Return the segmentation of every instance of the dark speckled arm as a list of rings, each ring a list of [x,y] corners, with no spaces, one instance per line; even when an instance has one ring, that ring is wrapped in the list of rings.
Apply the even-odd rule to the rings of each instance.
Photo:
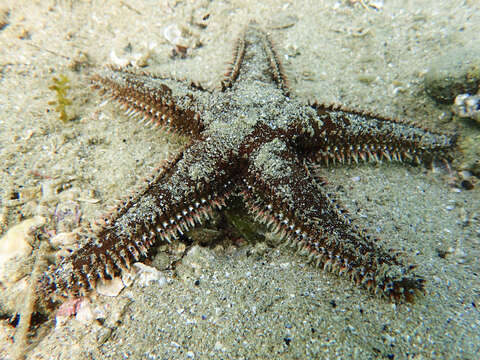
[[[218,146],[215,142],[198,142],[193,144],[175,160],[147,182],[143,190],[125,199],[120,206],[102,221],[100,229],[91,235],[90,241],[83,247],[64,260],[56,269],[50,268],[40,281],[41,291],[61,297],[82,295],[94,287],[97,279],[109,278],[129,268],[132,263],[144,258],[152,247],[162,241],[169,242],[208,219],[213,211],[223,207],[235,184],[232,175],[227,172],[227,165],[233,161],[228,155],[224,156],[219,155]]]
[[[404,296],[411,299],[415,291],[422,288],[423,280],[411,272],[411,267],[403,264],[401,260],[378,246],[375,241],[352,224],[345,211],[332,196],[317,186],[307,171],[282,141],[276,139],[264,145],[253,154],[247,177],[247,190],[244,195],[249,208],[257,219],[265,223],[291,245],[297,248],[301,254],[308,256],[310,261],[323,268],[346,275],[355,281],[393,298]]]
[[[367,113],[357,112],[314,104],[313,108],[317,113],[317,118],[311,120],[314,133],[311,137],[304,136],[300,145],[304,147],[307,159],[312,161],[326,164],[333,163],[348,163],[362,161],[370,161],[377,162],[381,160],[394,161],[413,161],[417,163],[437,157],[442,159],[455,145],[455,136],[426,129],[414,124],[386,118]]]
[[[108,66],[91,78],[94,88],[104,91],[111,98],[119,102],[130,116],[139,116],[141,121],[149,122],[166,130],[194,137],[198,137],[203,128],[201,120],[202,107],[199,105],[200,101],[208,92],[199,85],[165,77],[156,76],[156,77],[127,68],[120,68]]]

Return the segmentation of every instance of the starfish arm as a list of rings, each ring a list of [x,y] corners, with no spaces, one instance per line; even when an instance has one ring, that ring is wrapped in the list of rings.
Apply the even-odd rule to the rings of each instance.
[[[153,76],[145,72],[139,73],[127,68],[120,68],[111,66],[105,68],[91,78],[93,87],[100,90],[120,103],[128,115],[141,117],[141,121],[147,121],[166,130],[194,137],[198,137],[203,127],[200,116],[202,109],[197,100],[205,96],[206,91],[201,86],[172,79]]]
[[[324,163],[335,162],[346,163],[364,161],[394,160],[398,161],[409,160],[419,163],[423,160],[430,160],[434,157],[442,158],[455,147],[455,137],[448,134],[431,131],[413,124],[384,118],[370,114],[350,111],[316,104],[312,105],[318,116],[311,121],[315,132],[311,138],[304,137],[302,145],[306,151],[306,158],[311,161]]]
[[[271,40],[267,33],[261,29],[257,23],[252,21],[241,35],[236,41],[234,49],[233,59],[227,71],[221,84],[223,91],[232,87],[237,80],[241,82],[260,81],[274,84],[282,91],[285,96],[289,96],[289,89],[287,79],[284,73],[283,67],[275,51]]]
[[[276,139],[265,145],[255,154],[246,179],[247,189],[243,194],[246,203],[257,219],[267,224],[271,229],[297,248],[301,254],[308,255],[309,260],[326,269],[345,274],[375,291],[379,291],[388,297],[410,299],[415,291],[422,289],[423,280],[412,273],[410,268],[402,263],[400,259],[378,246],[376,242],[352,224],[345,211],[332,196],[316,186],[306,170],[285,145]]]
[[[160,241],[170,241],[185,233],[209,218],[214,210],[222,208],[234,185],[226,171],[218,170],[227,168],[232,159],[218,155],[218,144],[198,141],[190,146],[172,162],[157,171],[150,179],[146,180],[145,187],[135,194],[125,199],[120,206],[99,223],[100,228],[90,236],[86,245],[61,262],[57,267],[50,267],[41,280],[40,287],[46,299],[56,296],[64,297],[81,295],[94,287],[98,279],[110,278],[130,268],[131,264],[146,257],[149,250]]]

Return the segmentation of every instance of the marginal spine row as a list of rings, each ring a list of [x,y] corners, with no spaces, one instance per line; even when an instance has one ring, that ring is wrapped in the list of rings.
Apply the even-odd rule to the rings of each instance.
[[[127,239],[120,237],[112,230],[115,228],[105,223],[105,227],[92,236],[89,243],[70,257],[64,259],[58,267],[51,266],[40,281],[40,290],[43,294],[43,299],[50,299],[54,302],[70,297],[84,296],[87,292],[95,288],[98,280],[110,279],[117,275],[130,269],[132,264],[143,259],[147,256],[150,249],[161,241],[170,242],[197,226],[202,225],[212,217],[214,212],[226,206],[226,200],[230,194],[217,198],[201,198],[177,210],[175,215],[167,217],[159,216],[148,228],[138,229],[138,233]],[[97,246],[99,242],[108,246]]]
[[[284,95],[288,97],[290,93],[290,91],[286,75],[285,74],[282,63],[279,59],[274,46],[268,34],[263,33],[262,42],[263,40],[263,46],[267,54],[270,63],[270,67],[275,81],[277,85],[282,91]]]
[[[392,161],[402,162],[407,160],[417,164],[421,164],[421,156],[414,151],[387,149],[382,149],[376,146],[363,144],[364,145],[328,145],[324,148],[316,152],[314,156],[310,159],[316,164],[311,165],[314,167],[321,168],[325,165],[348,164],[363,162],[380,163],[384,160],[391,162]]]
[[[201,121],[200,115],[191,104],[187,104],[180,108],[176,103],[172,95],[172,90],[165,84],[160,82],[168,80],[178,82],[178,86],[186,87],[179,81],[159,77],[155,77],[145,72],[137,73],[128,69],[124,69],[111,66],[105,69],[102,74],[96,74],[91,79],[94,89],[101,90],[108,98],[118,101],[128,117],[138,117],[140,122],[158,127],[168,132],[174,132],[197,137],[203,128]],[[139,76],[152,79],[157,82],[154,88],[147,88],[140,82],[135,79]],[[193,104],[193,97],[187,94],[188,91],[205,91],[199,85],[191,84],[188,89],[185,89],[185,97],[190,99]]]
[[[226,195],[216,198],[210,196],[197,200],[177,211],[175,215],[158,222],[159,223],[150,230],[150,236],[154,235],[162,241],[171,242],[197,226],[201,226],[212,217],[215,211],[220,210],[226,206],[226,201],[231,194],[224,194]]]
[[[82,295],[94,287],[98,279],[110,278],[129,269],[132,263],[146,257],[150,249],[161,241],[170,242],[211,218],[213,212],[224,207],[226,199],[230,196],[231,188],[221,187],[221,191],[211,184],[212,178],[198,190],[192,189],[190,182],[188,168],[183,165],[187,151],[182,151],[177,157],[162,167],[144,183],[144,187],[128,197],[110,214],[98,222],[94,233],[87,235],[86,245],[66,258],[56,267],[51,266],[39,284],[45,299],[51,298],[55,301],[62,297]],[[190,159],[196,154],[189,153]]]
[[[162,164],[153,170],[151,174],[143,179],[138,186],[122,199],[117,200],[115,205],[97,219],[95,221],[93,225],[95,232],[99,232],[113,223],[115,219],[125,214],[131,206],[138,202],[140,198],[146,194],[153,184],[158,183],[165,174],[169,171],[183,158],[184,150],[190,146],[192,142],[189,142],[189,144],[185,145],[183,149],[177,153],[177,155],[170,159],[165,160]]]
[[[310,152],[310,161],[328,165],[332,163],[349,163],[362,161],[379,162],[383,160],[390,161],[410,161],[418,164],[426,160],[431,160],[434,156],[441,158],[446,157],[448,152],[455,146],[455,135],[432,131],[412,123],[383,118],[366,112],[361,113],[349,111],[335,106],[328,107],[312,104],[319,116],[320,124],[317,128],[313,137],[308,140],[313,145],[314,151]]]
[[[376,269],[366,267],[350,262],[347,257],[342,257],[340,253],[329,250],[327,246],[312,246],[312,244],[328,243],[327,237],[321,238],[311,236],[309,231],[300,227],[292,220],[279,213],[274,212],[271,204],[265,205],[259,201],[255,201],[250,198],[246,199],[246,203],[250,212],[255,215],[255,220],[266,225],[268,229],[286,245],[295,249],[297,254],[307,257],[307,262],[319,268],[337,275],[346,277],[356,284],[364,287],[374,293],[395,301],[403,300],[412,302],[416,292],[423,290],[424,280],[410,272],[414,267],[406,268],[398,263],[381,265]],[[361,230],[358,236],[367,236]]]
[[[226,90],[227,88],[231,88],[234,83],[238,77],[242,63],[244,58],[245,50],[245,41],[243,35],[236,40],[233,53],[233,58],[224,76],[224,78],[221,82],[222,91]]]
[[[347,276],[357,283],[361,284],[375,292],[394,299],[412,299],[415,292],[423,288],[423,280],[411,272],[411,268],[403,264],[400,259],[379,247],[375,240],[356,226],[351,224],[351,220],[346,211],[331,194],[314,185],[315,182],[301,164],[287,153],[271,150],[268,158],[260,157],[263,162],[251,167],[250,177],[246,180],[246,189],[243,195],[248,208],[255,215],[257,220],[263,223],[288,244],[298,249],[299,253],[308,257],[309,261],[326,270]],[[261,168],[272,169],[276,167],[282,170],[277,173],[271,171],[266,177]],[[295,173],[294,179],[287,174]],[[275,164],[283,163],[281,167]]]

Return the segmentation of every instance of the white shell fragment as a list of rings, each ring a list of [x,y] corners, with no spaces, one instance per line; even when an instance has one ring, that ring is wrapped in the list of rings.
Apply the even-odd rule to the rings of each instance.
[[[80,322],[86,325],[87,325],[94,321],[95,319],[95,315],[92,306],[91,302],[87,299],[83,299],[78,305],[77,311],[75,315],[75,319]]]
[[[156,282],[161,286],[166,285],[167,280],[163,274],[155,268],[151,267],[139,262],[133,264],[133,268],[129,271],[123,272],[120,277],[116,277],[110,280],[99,280],[96,286],[96,291],[100,294],[106,296],[115,297],[119,295],[123,288],[131,286],[135,280],[141,287],[149,286],[152,282]]]
[[[182,39],[182,32],[176,24],[170,24],[164,29],[164,33],[163,34],[166,40],[170,43],[174,45],[181,43]]]
[[[118,296],[125,286],[121,278],[119,277],[114,277],[113,279],[109,280],[99,280],[96,286],[96,289],[99,294],[106,296],[114,297]]]
[[[32,253],[31,239],[35,231],[45,224],[46,221],[44,217],[38,216],[23,221],[10,228],[5,235],[0,238],[0,282],[7,286],[10,285],[18,280],[12,271],[10,261],[11,263],[14,259],[23,258],[28,256]],[[6,271],[6,267],[10,268],[8,272]],[[20,267],[22,263],[17,261]]]
[[[68,247],[73,245],[77,242],[78,238],[78,234],[75,232],[61,232],[54,236],[49,240],[50,244],[55,248],[59,248]]]

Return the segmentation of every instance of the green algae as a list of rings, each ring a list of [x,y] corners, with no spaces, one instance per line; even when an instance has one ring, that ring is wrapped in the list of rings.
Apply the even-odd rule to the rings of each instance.
[[[53,85],[49,86],[49,89],[55,92],[56,96],[56,100],[48,102],[49,105],[56,105],[55,111],[59,113],[59,118],[64,122],[70,121],[72,117],[68,115],[66,110],[67,106],[72,105],[72,100],[67,98],[67,93],[70,88],[68,84],[70,81],[66,75],[60,74],[59,78],[53,77]]]

